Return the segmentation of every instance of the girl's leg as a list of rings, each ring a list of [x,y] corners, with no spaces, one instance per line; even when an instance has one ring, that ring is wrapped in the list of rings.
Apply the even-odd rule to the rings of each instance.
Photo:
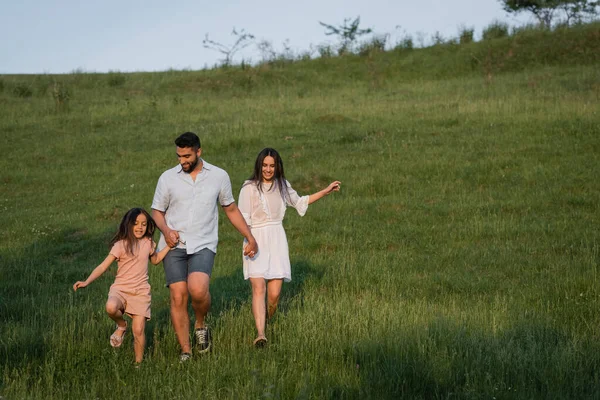
[[[125,307],[122,301],[117,297],[112,297],[112,296],[108,298],[106,305],[106,310],[109,316],[117,325],[121,329],[116,329],[113,335],[121,339],[125,333],[125,331],[127,324],[123,317]]]
[[[268,319],[272,318],[277,308],[283,282],[283,279],[272,279],[267,282],[267,292],[268,314]]]
[[[264,337],[265,331],[266,310],[265,299],[266,286],[264,278],[249,278],[252,288],[252,310],[255,321],[256,328],[258,337]]]
[[[146,317],[139,315],[132,315],[132,330],[134,338],[135,363],[141,363],[143,359],[144,352],[146,339],[145,336],[145,329]]]

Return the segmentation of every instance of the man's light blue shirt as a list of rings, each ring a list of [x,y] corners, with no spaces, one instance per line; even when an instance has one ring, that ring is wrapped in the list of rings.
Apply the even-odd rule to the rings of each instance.
[[[183,171],[180,165],[166,171],[159,178],[152,204],[152,209],[164,212],[167,225],[171,228],[179,232],[180,238],[179,248],[185,248],[188,254],[192,254],[206,248],[216,253],[218,241],[218,205],[227,206],[234,202],[230,179],[226,171],[202,160],[203,165],[194,182],[189,174]],[[158,249],[166,247],[165,236],[161,233]]]

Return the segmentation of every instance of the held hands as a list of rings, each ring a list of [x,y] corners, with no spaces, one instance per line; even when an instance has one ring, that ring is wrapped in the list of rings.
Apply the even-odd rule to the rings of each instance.
[[[89,284],[83,281],[77,281],[73,286],[73,290],[76,291],[80,288],[84,288]]]
[[[244,256],[248,256],[252,258],[255,256],[258,250],[258,246],[256,241],[252,235],[245,245],[243,249],[243,254]]]
[[[165,236],[166,244],[167,242],[168,247],[172,248],[176,247],[179,241],[179,233],[175,230],[170,230]]]

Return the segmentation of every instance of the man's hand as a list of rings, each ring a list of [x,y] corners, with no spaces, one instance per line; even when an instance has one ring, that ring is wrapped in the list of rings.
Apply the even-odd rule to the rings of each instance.
[[[227,206],[223,206],[223,210],[224,210],[228,218],[234,227],[245,237],[247,242],[243,248],[243,252],[244,256],[248,256],[253,257],[257,254],[258,250],[258,246],[256,241],[251,232],[250,228],[247,224],[237,206],[235,203],[231,203],[231,204]]]
[[[167,224],[165,218],[165,212],[154,209],[152,209],[152,217],[155,222],[157,227],[163,234],[168,247],[172,248],[176,247],[179,241],[179,234],[176,230],[172,230]]]
[[[166,242],[169,247],[172,248],[176,247],[179,241],[179,233],[175,230],[169,230],[165,237]]]

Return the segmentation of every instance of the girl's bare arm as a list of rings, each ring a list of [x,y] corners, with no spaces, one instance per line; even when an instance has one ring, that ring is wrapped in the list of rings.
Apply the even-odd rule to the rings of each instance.
[[[168,245],[159,252],[154,251],[152,255],[150,257],[150,261],[155,265],[159,264],[164,258],[166,255],[171,249]],[[155,247],[155,245],[153,242],[153,247]]]
[[[101,264],[96,267],[85,281],[80,281],[76,282],[73,286],[73,290],[75,291],[80,288],[83,288],[87,286],[92,282],[102,275],[116,259],[115,255],[109,254]]]

